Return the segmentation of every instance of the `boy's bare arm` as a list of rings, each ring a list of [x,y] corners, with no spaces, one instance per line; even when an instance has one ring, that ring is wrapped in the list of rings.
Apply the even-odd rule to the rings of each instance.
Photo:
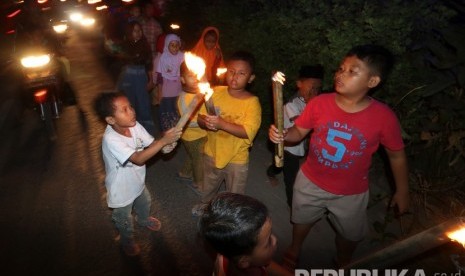
[[[396,191],[391,201],[391,207],[397,206],[400,214],[404,213],[408,211],[409,205],[409,198],[408,175],[408,167],[407,158],[404,150],[394,151],[387,149],[386,150],[389,160],[394,178],[396,186]]]
[[[274,126],[276,125],[271,125],[269,129],[269,137],[272,142],[276,143],[285,142],[283,141],[294,143],[299,142],[305,138],[306,136],[310,131],[311,130],[307,129],[301,128],[295,125],[290,128],[284,130],[282,135],[279,134],[278,129]]]
[[[160,151],[163,147],[172,143],[176,141],[180,138],[182,131],[181,129],[172,128],[166,132],[159,140],[154,140],[148,147],[141,151],[135,152],[130,156],[129,160],[133,163],[140,166],[144,165],[146,161],[152,157]]]

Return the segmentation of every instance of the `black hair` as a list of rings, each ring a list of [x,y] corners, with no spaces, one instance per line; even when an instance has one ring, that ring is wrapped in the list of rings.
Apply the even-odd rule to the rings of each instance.
[[[228,62],[232,61],[236,61],[238,60],[246,62],[249,64],[251,71],[252,75],[255,71],[255,59],[254,55],[249,52],[245,51],[236,51],[229,57]]]
[[[236,262],[241,255],[251,255],[258,242],[258,236],[261,229],[269,216],[267,207],[262,203],[256,199],[249,196],[232,193],[220,193],[207,205],[200,220],[200,232],[216,251],[229,259]]]
[[[371,44],[366,44],[364,45],[359,45],[352,48],[346,55],[346,57],[355,56],[366,63],[370,70],[372,74],[379,76],[382,84],[392,69],[394,62],[394,58],[391,52],[382,46]]]
[[[120,92],[116,92],[112,91],[113,92],[104,92],[99,95],[95,100],[94,104],[94,108],[96,112],[100,119],[105,120],[105,118],[109,116],[113,116],[115,109],[114,103],[115,99],[119,98],[120,97],[125,97],[125,95],[124,94]]]
[[[318,64],[316,65],[305,65],[300,68],[298,74],[298,78],[301,79],[313,78],[318,79],[323,79],[324,73],[324,69],[322,65]]]
[[[135,20],[128,23],[127,23],[125,31],[126,40],[132,40],[133,34],[134,29],[136,25],[138,25],[142,31],[142,37],[145,37],[145,34],[143,33],[142,24]]]

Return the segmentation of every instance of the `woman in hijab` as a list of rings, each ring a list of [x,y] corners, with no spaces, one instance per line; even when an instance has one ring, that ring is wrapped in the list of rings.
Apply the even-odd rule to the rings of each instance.
[[[219,43],[219,32],[217,28],[211,26],[204,29],[200,39],[198,41],[194,47],[191,52],[200,57],[203,58],[206,64],[206,76],[208,80],[212,86],[218,84],[219,80],[217,76],[217,69],[222,67],[223,68],[225,67],[222,52]]]
[[[177,98],[183,88],[180,79],[180,68],[181,64],[184,60],[184,53],[180,50],[181,44],[180,38],[174,34],[168,34],[165,39],[163,52],[161,55],[156,69],[157,73],[157,84],[161,85],[161,98],[159,112],[160,127],[162,132],[174,127],[179,118],[177,111]]]

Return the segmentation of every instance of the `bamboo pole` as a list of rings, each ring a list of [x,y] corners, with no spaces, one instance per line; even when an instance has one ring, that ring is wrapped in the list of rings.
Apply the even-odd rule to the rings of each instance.
[[[284,74],[278,71],[273,75],[272,80],[273,85],[272,89],[273,91],[274,113],[274,123],[278,130],[279,134],[283,135],[284,126],[283,95],[282,88],[284,81]],[[282,142],[275,145],[275,154],[274,158],[276,167],[283,167],[284,163],[284,143]]]
[[[196,109],[197,111],[198,104],[202,102],[204,98],[204,94],[200,93],[196,93],[195,96],[189,104],[179,120],[176,125],[176,128],[184,128],[184,127],[192,115],[192,114]]]
[[[390,268],[393,266],[438,246],[451,241],[451,237],[448,237],[448,233],[461,228],[465,227],[465,217],[457,217],[449,220],[445,222],[421,232],[401,241],[397,242],[392,245],[371,254],[361,259],[355,261],[342,268],[345,269],[381,269]]]

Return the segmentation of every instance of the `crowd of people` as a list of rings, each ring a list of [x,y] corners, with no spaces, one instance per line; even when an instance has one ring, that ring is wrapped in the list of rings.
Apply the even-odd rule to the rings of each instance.
[[[269,129],[269,137],[272,143],[285,143],[284,177],[293,230],[292,243],[288,248],[281,265],[272,262],[277,240],[271,233],[271,221],[266,207],[261,202],[245,195],[248,175],[249,152],[261,124],[261,105],[258,97],[248,90],[248,86],[255,78],[255,56],[249,52],[237,51],[224,60],[219,43],[219,29],[210,26],[205,28],[199,40],[191,52],[204,59],[206,66],[206,78],[214,90],[211,100],[215,110],[207,110],[204,104],[199,105],[184,128],[175,126],[199,90],[197,76],[187,67],[180,37],[175,34],[162,34],[161,28],[151,14],[153,8],[148,4],[142,8],[133,7],[126,23],[126,34],[119,49],[115,50],[125,62],[117,83],[117,92],[101,94],[96,101],[96,111],[107,124],[102,144],[105,167],[108,206],[113,209],[112,218],[119,232],[122,249],[130,256],[139,254],[140,249],[135,241],[132,211],[138,224],[152,231],[159,231],[162,222],[150,215],[150,193],[145,186],[145,162],[159,152],[170,153],[179,144],[186,148],[187,158],[177,177],[189,180],[200,197],[198,204],[192,207],[192,215],[200,217],[200,232],[218,253],[213,275],[291,275],[297,267],[302,245],[312,226],[324,216],[328,216],[336,232],[336,266],[341,267],[349,263],[357,244],[367,234],[368,172],[372,156],[381,144],[386,150],[396,184],[396,190],[391,203],[397,206],[401,214],[408,209],[408,171],[399,122],[390,108],[369,96],[369,92],[383,83],[392,65],[392,57],[385,48],[375,45],[363,45],[354,47],[346,54],[334,76],[334,92],[320,94],[324,68],[320,65],[304,65],[298,73],[296,94],[285,106],[285,128],[282,133],[272,124]],[[153,103],[160,105],[158,115],[161,137],[154,140],[155,126],[150,109]],[[224,79],[218,79],[216,69],[226,67]],[[278,171],[272,165],[266,173],[273,179]],[[220,192],[223,182],[226,192]]]

